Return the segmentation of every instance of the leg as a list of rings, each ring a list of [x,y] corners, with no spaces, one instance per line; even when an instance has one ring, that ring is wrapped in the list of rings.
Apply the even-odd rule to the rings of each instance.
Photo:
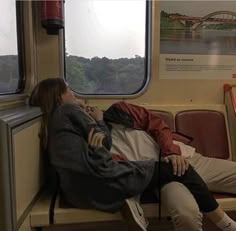
[[[164,186],[168,183],[172,181],[177,181],[183,184],[187,187],[194,197],[199,207],[200,211],[206,214],[209,219],[218,226],[221,230],[228,231],[236,231],[236,222],[229,218],[224,212],[218,205],[216,201],[212,195],[209,191],[206,185],[199,175],[198,175],[190,165],[189,168],[183,176],[179,177],[172,174],[171,169],[172,166],[167,166],[161,162],[160,166],[161,170],[160,181],[160,186]],[[178,198],[175,199],[178,200]]]
[[[195,200],[190,192],[184,185],[177,182],[172,182],[165,185],[161,190],[161,197],[163,206],[166,208],[170,215],[174,224],[176,231],[186,231],[190,230],[193,231],[198,230],[202,231],[202,215],[199,210],[198,206]],[[205,213],[206,216],[223,231],[236,231],[236,223],[227,216],[219,206],[213,211]]]
[[[202,215],[196,202],[196,201],[191,193],[183,184],[176,182],[171,182],[162,187],[161,192],[161,196],[162,204],[167,210],[171,217],[176,231],[202,231]]]
[[[205,214],[207,217],[223,231],[236,231],[236,222],[229,217],[219,206],[217,209],[211,212]]]
[[[193,169],[191,165],[185,173],[185,174],[181,176],[173,175],[173,171],[172,166],[170,163],[166,163],[162,162],[160,164],[156,164],[156,166],[154,176],[150,185],[153,188],[157,187],[158,181],[161,188],[168,183],[175,181],[184,184],[192,194],[196,201],[198,205],[201,212],[210,212],[215,210],[218,206],[218,204],[213,196],[209,191],[205,183],[204,182],[194,169]],[[178,200],[178,197],[175,197],[176,200]],[[159,172],[161,173],[159,177]]]
[[[200,175],[211,191],[217,192],[236,193],[236,162],[231,161],[212,158],[205,157],[197,153],[195,153],[192,157],[188,159],[190,163],[196,171]]]

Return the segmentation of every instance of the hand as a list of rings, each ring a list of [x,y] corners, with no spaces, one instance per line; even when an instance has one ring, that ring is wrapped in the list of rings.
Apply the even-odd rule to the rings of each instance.
[[[87,113],[97,121],[103,120],[103,112],[99,109],[96,107],[87,107],[86,109]]]
[[[76,99],[75,103],[79,105],[85,110],[86,106],[85,102],[84,101],[84,100],[76,98]]]
[[[171,154],[173,155],[170,155],[164,158],[163,160],[167,163],[171,162],[171,163],[173,167],[173,174],[176,175],[180,176],[185,174],[185,172],[188,168],[189,167],[189,163],[185,158],[181,156],[176,154]]]
[[[102,147],[103,145],[102,143],[105,136],[106,135],[102,132],[98,132],[94,133],[94,128],[92,128],[89,133],[88,138],[88,144],[92,147]]]

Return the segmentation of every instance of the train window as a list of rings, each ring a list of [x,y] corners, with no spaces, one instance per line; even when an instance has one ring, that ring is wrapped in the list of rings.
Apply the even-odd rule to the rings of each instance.
[[[136,95],[141,93],[149,81],[150,68],[151,22],[151,1],[141,0],[128,0],[124,1],[116,0],[109,1],[105,0],[87,0],[85,1],[65,1],[65,78],[71,88],[80,95]]]
[[[16,93],[20,91],[22,80],[20,77],[20,70],[21,68],[19,64],[23,60],[20,60],[20,56],[18,50],[18,43],[20,43],[20,38],[17,37],[17,28],[18,30],[21,23],[20,17],[20,13],[22,6],[21,1],[11,0],[1,2],[1,8],[2,10],[0,16],[0,94],[5,94]]]

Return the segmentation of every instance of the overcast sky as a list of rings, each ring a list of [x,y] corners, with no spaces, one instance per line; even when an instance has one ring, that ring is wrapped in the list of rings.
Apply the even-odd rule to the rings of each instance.
[[[112,58],[129,57],[136,55],[144,56],[145,20],[145,0],[66,0],[65,7],[66,44],[66,50],[69,55],[75,55],[90,58],[95,56]],[[193,1],[189,0],[181,1],[170,1],[166,0],[161,2],[161,9],[169,13],[179,13],[194,16],[204,16],[212,12],[220,10],[228,10],[236,12],[236,1]],[[13,54],[17,53],[16,27],[15,4],[15,0],[0,0],[2,10],[0,16],[0,55]]]
[[[112,58],[129,57],[134,57],[134,55],[144,56],[145,36],[145,0],[97,0],[93,1],[87,0],[67,0],[65,5],[66,9],[66,51],[71,55],[84,56],[82,57],[90,58],[95,56]]]
[[[16,29],[16,23],[15,4],[15,0],[0,0],[1,8],[0,6],[1,11],[0,16],[0,55],[13,54],[17,54],[17,48]]]

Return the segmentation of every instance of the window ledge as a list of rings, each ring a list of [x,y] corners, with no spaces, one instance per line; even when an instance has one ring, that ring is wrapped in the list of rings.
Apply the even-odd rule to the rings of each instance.
[[[23,105],[26,104],[27,94],[13,94],[15,95],[11,94],[13,95],[0,95],[0,109],[7,108],[15,106]]]

